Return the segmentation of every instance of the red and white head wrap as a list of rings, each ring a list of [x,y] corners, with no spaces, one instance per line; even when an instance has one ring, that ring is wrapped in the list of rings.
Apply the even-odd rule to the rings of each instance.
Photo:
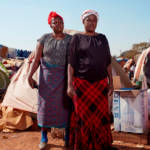
[[[90,15],[95,15],[97,18],[98,21],[99,17],[98,12],[97,12],[94,10],[87,9],[89,10],[85,10],[82,14],[81,17],[82,23],[86,17]]]
[[[60,15],[53,11],[51,11],[48,17],[48,24],[51,24],[52,17],[53,18],[59,17],[63,22],[63,19]]]

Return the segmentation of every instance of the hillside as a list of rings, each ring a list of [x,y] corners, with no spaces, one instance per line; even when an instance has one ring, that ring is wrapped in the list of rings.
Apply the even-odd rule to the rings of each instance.
[[[132,48],[129,50],[127,50],[121,53],[119,57],[129,58],[127,59],[132,58],[133,58],[138,55],[142,53],[142,51],[148,48],[149,46],[150,48],[150,42],[140,42],[142,43],[133,44]]]

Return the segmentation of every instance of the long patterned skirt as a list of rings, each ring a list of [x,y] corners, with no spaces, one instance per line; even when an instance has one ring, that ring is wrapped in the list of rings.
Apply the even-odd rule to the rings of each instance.
[[[62,66],[49,65],[48,67],[43,63],[41,62],[40,70],[39,85],[38,107],[37,120],[38,118],[38,125],[41,127],[46,127],[50,128],[52,127],[63,128],[67,127],[68,124],[69,114],[68,102],[66,101],[69,101],[66,96],[66,92],[65,68],[61,67]]]
[[[74,148],[74,150],[107,150],[111,149],[112,145],[112,139],[110,125],[110,118],[108,108],[108,100],[107,96],[108,92],[108,85],[107,78],[104,79],[100,81],[97,81],[93,83],[91,83],[85,80],[79,78],[75,78],[74,82],[74,86],[78,97],[74,97],[73,99],[75,111],[72,114],[71,120],[70,139],[70,143]]]

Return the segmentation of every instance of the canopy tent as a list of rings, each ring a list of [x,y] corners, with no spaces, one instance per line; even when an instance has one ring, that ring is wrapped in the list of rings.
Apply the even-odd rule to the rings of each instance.
[[[147,55],[150,51],[150,47],[148,48],[142,52],[142,53],[139,57],[137,61],[137,62],[134,75],[134,81],[143,81],[144,74],[143,71],[144,62]]]

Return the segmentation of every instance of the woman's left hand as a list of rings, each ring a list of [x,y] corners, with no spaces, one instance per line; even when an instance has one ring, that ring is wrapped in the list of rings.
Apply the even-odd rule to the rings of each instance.
[[[109,87],[108,96],[111,96],[113,93],[114,89],[113,84],[109,84],[109,85],[108,89]]]

